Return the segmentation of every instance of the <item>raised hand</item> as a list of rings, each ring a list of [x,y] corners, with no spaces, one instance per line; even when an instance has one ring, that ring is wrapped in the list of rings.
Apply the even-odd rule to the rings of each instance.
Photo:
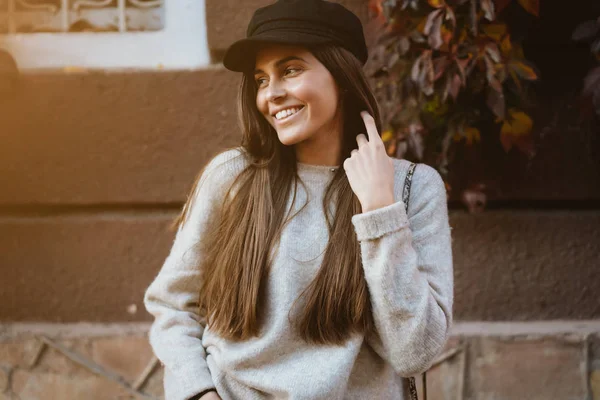
[[[361,112],[368,136],[368,140],[364,134],[357,135],[358,150],[353,150],[350,157],[344,161],[343,166],[352,189],[360,201],[363,212],[374,210],[394,203],[394,171],[392,159],[387,155],[384,144],[377,130],[374,118],[366,110]]]

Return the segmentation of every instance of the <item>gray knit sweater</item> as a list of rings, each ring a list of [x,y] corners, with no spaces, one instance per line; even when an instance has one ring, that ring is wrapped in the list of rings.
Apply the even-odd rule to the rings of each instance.
[[[153,350],[164,366],[164,387],[166,400],[185,400],[208,388],[216,388],[222,399],[409,399],[405,377],[415,375],[427,369],[444,346],[452,321],[453,287],[453,265],[445,186],[436,170],[424,164],[418,164],[414,173],[407,216],[400,194],[410,162],[394,159],[396,204],[353,216],[354,235],[359,239],[364,271],[370,294],[376,332],[370,335],[354,334],[342,345],[309,345],[290,326],[288,315],[293,303],[318,271],[329,236],[321,203],[324,192],[333,175],[330,167],[298,163],[298,173],[308,190],[299,185],[295,210],[308,201],[308,205],[285,228],[266,283],[265,321],[259,337],[241,342],[228,341],[212,333],[197,314],[200,266],[203,255],[196,244],[210,234],[225,192],[235,177],[248,164],[240,150],[229,150],[218,155],[207,167],[195,192],[189,219],[177,232],[173,246],[160,271],[145,293],[144,302],[147,310],[155,317],[149,335]]]

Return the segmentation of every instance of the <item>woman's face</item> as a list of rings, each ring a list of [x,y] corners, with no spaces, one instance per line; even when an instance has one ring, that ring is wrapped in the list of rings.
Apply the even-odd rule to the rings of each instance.
[[[303,142],[311,142],[325,146],[339,136],[341,119],[338,110],[339,89],[332,75],[309,51],[302,47],[272,44],[264,47],[257,52],[254,78],[258,89],[256,101],[257,108],[274,128],[282,144],[293,145]]]

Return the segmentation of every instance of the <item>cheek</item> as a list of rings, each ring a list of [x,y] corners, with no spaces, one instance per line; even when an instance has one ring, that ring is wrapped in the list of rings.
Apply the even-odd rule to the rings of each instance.
[[[311,105],[311,114],[316,117],[328,119],[332,117],[335,113],[337,108],[337,98],[334,87],[321,86],[319,90],[317,86],[314,91],[306,94],[308,100]]]
[[[330,109],[335,109],[336,102],[335,87],[330,85],[328,81],[317,81],[302,85],[298,85],[293,92],[295,97],[302,102],[311,106],[311,113],[316,113],[320,114],[329,113]]]
[[[263,115],[267,113],[268,109],[267,103],[264,98],[264,96],[259,93],[256,98],[256,105],[259,112],[263,114]]]

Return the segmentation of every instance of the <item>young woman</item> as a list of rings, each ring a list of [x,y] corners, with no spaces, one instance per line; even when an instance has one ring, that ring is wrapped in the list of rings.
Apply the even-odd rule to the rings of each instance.
[[[361,69],[368,57],[361,24],[356,16],[340,5],[322,0],[281,0],[254,13],[246,38],[231,45],[223,62],[226,68],[243,73],[238,106],[243,135],[242,146],[218,154],[199,175],[181,215],[173,247],[162,268],[144,295],[145,307],[155,318],[150,333],[151,347],[164,366],[164,386],[166,400],[204,399],[410,399],[405,379],[427,370],[446,342],[452,320],[453,278],[451,239],[444,183],[435,169],[419,163],[413,173],[410,203],[401,193],[411,162],[387,157],[381,137],[378,106]]]

